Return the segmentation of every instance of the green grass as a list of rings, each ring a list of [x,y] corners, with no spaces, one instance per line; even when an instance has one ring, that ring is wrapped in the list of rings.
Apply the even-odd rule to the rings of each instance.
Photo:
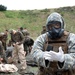
[[[63,7],[65,8],[51,9],[37,10],[32,10],[20,11],[22,10],[18,11],[15,11],[11,10],[13,11],[8,11],[0,12],[0,32],[2,32],[6,30],[7,29],[17,29],[22,26],[22,27],[26,27],[30,33],[31,37],[35,39],[36,39],[37,36],[39,36],[42,29],[42,26],[46,24],[46,20],[49,14],[53,12],[59,12],[64,18],[66,25],[66,30],[70,30],[68,31],[73,32],[75,33],[75,7]]]

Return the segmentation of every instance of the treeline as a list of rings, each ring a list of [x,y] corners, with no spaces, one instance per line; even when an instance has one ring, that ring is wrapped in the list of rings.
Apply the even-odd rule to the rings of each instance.
[[[7,9],[7,7],[3,5],[0,5],[0,11],[6,11]]]

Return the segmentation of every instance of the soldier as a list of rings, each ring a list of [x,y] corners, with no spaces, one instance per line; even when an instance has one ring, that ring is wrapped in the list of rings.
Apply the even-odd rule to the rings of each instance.
[[[6,47],[6,43],[8,38],[6,37],[8,37],[6,33],[2,32],[0,34],[0,41],[2,41],[2,43],[4,50],[8,49]]]
[[[21,67],[20,68],[21,70],[25,70],[27,66],[26,63],[25,54],[23,45],[23,41],[24,37],[22,33],[20,31],[12,30],[11,29],[10,35],[11,33],[11,38],[12,44],[14,47],[14,51],[13,49],[12,54],[13,62],[17,65],[19,60],[20,62],[21,66],[20,64]],[[17,67],[18,67],[19,66],[17,66]]]
[[[41,34],[43,34],[47,32],[46,30],[46,26],[41,27],[44,29],[41,31]]]
[[[63,18],[59,13],[55,12],[51,14],[50,14],[47,19],[46,25],[48,33],[47,31],[46,33],[39,36],[34,43],[33,48],[31,53],[32,53],[35,63],[36,61],[39,67],[39,71],[37,75],[75,75],[75,35],[74,33],[70,33],[64,30],[64,20]]]
[[[20,27],[20,30],[24,36],[24,43],[23,41],[24,50],[26,53],[26,55],[30,53],[32,48],[32,46],[34,42],[35,41],[31,38],[29,33],[25,27],[23,30],[23,27]]]
[[[26,53],[27,54],[25,55],[30,54],[30,52],[31,52],[34,41],[33,39],[29,37],[25,37],[23,45],[24,45],[24,50]]]
[[[4,50],[1,40],[0,42],[0,64],[3,63],[7,63],[6,59],[6,55]]]
[[[23,33],[24,37],[26,37],[30,36],[30,35],[26,28],[22,29],[21,27],[21,32]]]

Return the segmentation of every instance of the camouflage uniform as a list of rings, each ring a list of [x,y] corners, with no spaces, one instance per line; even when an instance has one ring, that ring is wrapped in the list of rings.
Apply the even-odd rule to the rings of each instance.
[[[15,34],[11,33],[11,40],[13,44],[14,48],[13,52],[12,53],[13,61],[16,65],[18,62],[19,60],[21,64],[19,68],[24,69],[26,69],[27,65],[26,64],[25,54],[23,44],[23,40],[24,38],[21,32],[20,31],[16,31],[16,33]],[[17,45],[17,43],[18,43],[18,44]],[[15,45],[14,46],[14,44],[15,44]]]
[[[24,41],[23,46],[24,44],[24,50],[26,53],[26,55],[30,53],[29,50],[31,49],[28,47],[31,47],[27,45],[29,39],[31,39],[28,31],[23,29],[22,32],[24,36]]]
[[[68,47],[68,52],[69,53],[65,54],[65,59],[63,67],[60,69],[66,69],[64,70],[75,68],[75,34],[71,33],[70,33],[67,39]],[[45,42],[47,33],[44,34],[37,38],[37,39],[34,44],[33,48],[32,53],[33,56],[35,61],[41,66],[44,65],[42,55],[43,57],[43,46]],[[46,68],[45,67],[45,69],[46,69]]]

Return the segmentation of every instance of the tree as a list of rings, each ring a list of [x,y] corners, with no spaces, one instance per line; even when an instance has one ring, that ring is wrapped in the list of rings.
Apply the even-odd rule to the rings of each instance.
[[[7,7],[3,6],[5,5],[0,5],[0,11],[6,11]]]

